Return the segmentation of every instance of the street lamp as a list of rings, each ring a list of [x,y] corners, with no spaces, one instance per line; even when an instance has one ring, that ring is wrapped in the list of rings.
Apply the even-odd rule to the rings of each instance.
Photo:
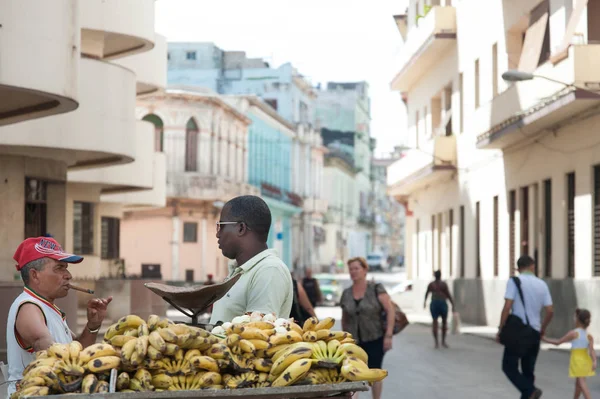
[[[502,74],[502,79],[508,82],[516,82],[532,80],[535,78],[539,78],[568,87],[582,90],[587,92],[592,93],[597,96],[600,95],[599,93],[586,87],[580,87],[573,84],[566,83],[546,76],[533,74],[534,73],[525,72],[517,70],[508,70]]]

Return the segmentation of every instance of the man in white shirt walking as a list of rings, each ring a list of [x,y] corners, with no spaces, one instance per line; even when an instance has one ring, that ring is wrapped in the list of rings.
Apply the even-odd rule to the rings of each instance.
[[[224,256],[235,261],[230,267],[230,276],[236,273],[244,273],[226,295],[214,304],[210,323],[229,322],[235,317],[251,312],[273,313],[278,317],[288,318],[292,307],[293,297],[292,277],[288,268],[273,249],[268,249],[267,241],[272,219],[268,206],[260,197],[248,195],[234,198],[225,204],[221,212],[220,220],[217,224],[217,234],[218,244]]]
[[[534,370],[540,346],[540,340],[553,316],[553,304],[549,289],[546,283],[535,275],[535,260],[525,254],[519,258],[517,263],[521,288],[523,294],[524,304],[520,297],[518,287],[512,278],[508,281],[505,296],[505,303],[502,312],[497,340],[500,340],[499,334],[511,313],[521,319],[524,324],[529,324],[534,331],[535,341],[523,354],[518,354],[510,348],[505,348],[503,359],[502,368],[506,376],[521,393],[521,399],[539,399],[543,392],[535,386]],[[544,308],[545,314],[542,322],[541,313]],[[521,364],[521,371],[519,371],[519,360]]]

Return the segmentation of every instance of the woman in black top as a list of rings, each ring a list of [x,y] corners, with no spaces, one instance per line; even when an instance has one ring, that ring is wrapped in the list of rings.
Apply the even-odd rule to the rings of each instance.
[[[368,368],[381,368],[383,359],[384,353],[392,348],[392,342],[395,314],[391,300],[384,287],[380,284],[371,283],[367,282],[368,264],[364,258],[353,258],[348,261],[348,266],[353,285],[344,291],[341,298],[342,316],[342,329],[351,333],[357,342],[368,354]],[[375,382],[372,387],[373,399],[380,399],[382,391],[382,382]],[[387,331],[383,330],[382,311],[387,313]]]
[[[293,318],[301,327],[307,319],[311,317],[316,317],[315,312],[303,287],[292,275],[293,291],[293,299],[292,308],[289,316]]]

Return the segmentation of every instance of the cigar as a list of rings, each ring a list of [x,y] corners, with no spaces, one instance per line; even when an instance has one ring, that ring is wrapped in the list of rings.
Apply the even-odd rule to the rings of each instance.
[[[69,284],[69,288],[78,291],[90,294],[94,294],[94,290],[89,289],[76,286],[77,285]]]

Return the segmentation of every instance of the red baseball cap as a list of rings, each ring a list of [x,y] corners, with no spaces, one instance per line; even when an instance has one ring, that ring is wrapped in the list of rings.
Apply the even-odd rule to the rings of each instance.
[[[69,263],[79,263],[83,261],[83,257],[77,255],[66,253],[62,250],[62,248],[55,239],[48,237],[36,237],[32,238],[28,238],[21,243],[14,254],[13,258],[17,263],[16,268],[19,272],[24,265],[32,261],[47,257],[59,261]]]

